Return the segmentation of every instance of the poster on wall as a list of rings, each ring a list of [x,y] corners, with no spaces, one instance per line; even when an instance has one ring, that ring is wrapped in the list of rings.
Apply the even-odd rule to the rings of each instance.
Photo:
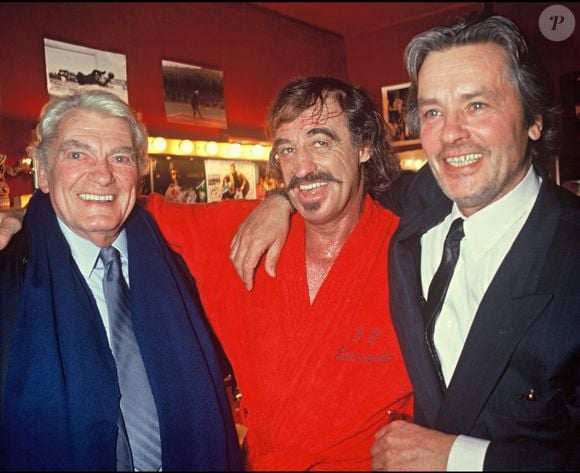
[[[383,114],[388,128],[388,132],[391,142],[394,146],[407,145],[418,145],[420,140],[411,135],[406,123],[407,103],[407,97],[410,86],[410,82],[382,87],[381,90],[383,106]]]
[[[252,162],[224,160],[217,160],[205,159],[205,169],[207,193],[207,201],[210,202],[228,199],[256,199],[256,179],[257,173],[256,164]]]
[[[67,95],[78,89],[95,89],[106,90],[116,94],[126,102],[128,101],[126,63],[125,55],[80,46],[45,38],[44,41],[47,85],[47,89],[50,96],[60,96]]]
[[[224,98],[223,72],[219,70],[165,60],[162,60],[162,64],[166,117],[169,122],[192,124],[213,128],[226,129],[227,127]]]
[[[149,156],[150,168],[150,174],[151,188],[141,193],[147,194],[153,191],[162,194],[168,200],[187,203],[203,203],[207,202],[207,198],[205,172],[203,160],[199,158],[190,158],[182,156]]]

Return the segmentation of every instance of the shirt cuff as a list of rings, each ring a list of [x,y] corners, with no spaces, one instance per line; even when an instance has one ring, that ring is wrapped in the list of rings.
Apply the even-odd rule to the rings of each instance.
[[[486,452],[490,441],[467,436],[463,435],[459,435],[453,444],[450,452],[447,464],[447,471],[483,471],[483,466]]]

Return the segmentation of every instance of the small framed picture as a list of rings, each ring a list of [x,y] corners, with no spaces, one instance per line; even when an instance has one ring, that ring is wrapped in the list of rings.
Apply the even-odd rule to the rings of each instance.
[[[235,161],[220,159],[204,159],[207,188],[207,202],[211,202],[228,199],[256,199],[257,163],[249,161]]]
[[[416,145],[420,144],[420,140],[410,134],[406,121],[407,99],[410,86],[410,82],[387,86],[381,88],[383,106],[383,114],[388,127],[388,134],[392,145],[397,147],[399,146]]]
[[[199,158],[180,156],[154,156],[150,155],[149,159],[150,165],[150,178],[147,188],[142,189],[142,194],[148,194],[152,192],[156,192],[162,194],[168,200],[186,203],[207,203],[206,178],[205,180],[204,160]]]
[[[221,70],[166,60],[162,60],[165,108],[167,120],[171,122],[196,125],[213,128],[223,129],[227,128],[226,114],[224,100],[224,89],[223,74]]]
[[[117,95],[126,102],[128,102],[126,55],[81,46],[44,38],[47,86],[47,91],[51,97],[68,95],[76,90],[83,89],[97,89],[106,90]]]

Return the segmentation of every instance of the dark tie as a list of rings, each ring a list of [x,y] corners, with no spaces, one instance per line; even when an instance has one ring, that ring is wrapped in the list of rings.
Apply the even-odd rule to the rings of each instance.
[[[109,314],[110,336],[112,351],[116,361],[121,398],[121,410],[131,450],[134,468],[141,471],[157,471],[161,466],[161,448],[157,413],[149,382],[133,329],[129,300],[129,289],[122,273],[119,251],[112,247],[101,248],[100,255],[105,267],[103,282],[104,294]]]
[[[436,350],[435,350],[433,338],[435,323],[440,312],[460,253],[460,243],[464,236],[463,223],[463,218],[458,218],[452,222],[449,232],[445,239],[442,259],[429,287],[428,297],[424,309],[424,316],[426,329],[425,334],[426,340],[432,355],[436,361],[440,377],[444,385],[444,379],[441,372]]]

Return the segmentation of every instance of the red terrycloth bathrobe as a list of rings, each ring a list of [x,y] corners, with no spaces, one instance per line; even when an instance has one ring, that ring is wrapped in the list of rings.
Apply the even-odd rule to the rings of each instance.
[[[248,468],[254,470],[370,470],[370,450],[376,431],[387,422],[389,410],[401,411],[410,416],[412,408],[412,390],[390,318],[387,279],[387,259],[389,242],[399,219],[367,197],[361,219],[340,252],[318,293],[314,302],[310,303],[306,276],[304,242],[304,221],[298,213],[293,216],[290,231],[277,267],[277,278],[269,278],[261,264],[257,271],[253,290],[249,293],[238,278],[229,257],[229,244],[238,226],[259,201],[224,201],[219,203],[186,205],[167,202],[159,195],[149,197],[147,207],[154,215],[170,245],[183,256],[197,283],[205,311],[232,365],[242,396],[243,423],[248,427],[246,438]]]

